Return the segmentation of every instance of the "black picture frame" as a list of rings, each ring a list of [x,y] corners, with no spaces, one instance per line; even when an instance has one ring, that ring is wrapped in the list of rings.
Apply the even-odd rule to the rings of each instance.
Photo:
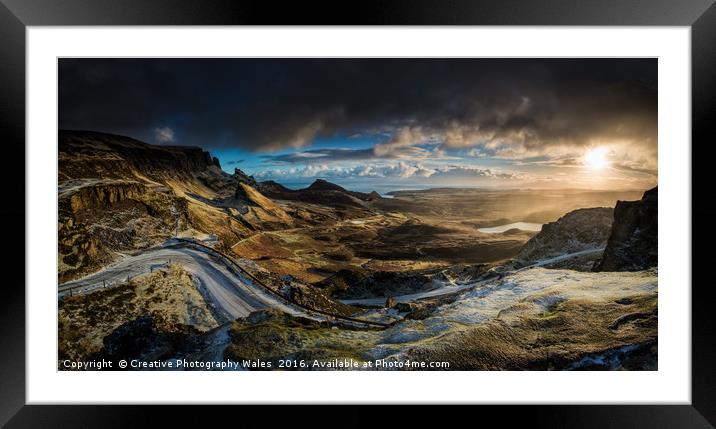
[[[692,227],[696,232],[692,242],[692,405],[568,406],[484,406],[469,412],[476,420],[504,424],[524,423],[534,426],[595,428],[610,427],[708,428],[716,426],[716,357],[712,283],[707,280],[711,252],[698,252],[714,240],[713,223],[716,211],[711,208],[712,180],[706,173],[713,145],[709,128],[716,112],[716,7],[713,0],[650,1],[640,0],[585,0],[577,2],[554,0],[531,1],[519,0],[486,1],[454,0],[449,1],[407,0],[359,2],[314,1],[310,2],[237,1],[225,0],[206,2],[171,0],[0,0],[0,132],[4,162],[0,171],[5,201],[0,207],[6,245],[12,244],[12,250],[4,252],[6,267],[17,267],[15,276],[5,276],[1,286],[0,337],[0,421],[8,427],[126,427],[164,422],[168,415],[192,426],[218,424],[228,415],[233,419],[248,412],[246,408],[224,407],[207,410],[199,407],[95,406],[25,406],[25,275],[18,267],[25,265],[25,233],[17,225],[33,228],[25,222],[25,31],[27,26],[111,25],[512,25],[609,26],[687,26],[691,28],[692,74]],[[270,418],[271,426],[321,425],[314,419],[330,410],[294,410],[283,412],[254,411]],[[365,427],[383,418],[367,411],[343,410],[341,406],[329,409],[344,416],[340,422],[324,419],[332,425]],[[427,415],[450,415],[425,407],[413,407],[409,410],[389,410],[401,425]]]

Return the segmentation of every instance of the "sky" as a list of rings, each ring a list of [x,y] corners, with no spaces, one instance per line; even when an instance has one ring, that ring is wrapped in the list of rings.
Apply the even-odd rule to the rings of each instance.
[[[294,188],[303,186],[320,177],[356,190],[388,190],[439,187],[470,187],[532,189],[578,188],[583,189],[646,189],[657,184],[657,59],[547,59],[449,58],[224,59],[59,59],[59,129],[99,131],[128,136],[151,144],[199,146],[218,157],[224,170],[231,173],[236,167],[260,180],[274,180]]]

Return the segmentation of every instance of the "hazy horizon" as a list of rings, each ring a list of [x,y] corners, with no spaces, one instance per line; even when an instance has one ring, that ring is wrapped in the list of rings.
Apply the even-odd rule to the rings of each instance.
[[[456,190],[463,189],[491,191],[540,192],[538,191],[585,192],[613,192],[616,190],[608,189],[577,188],[563,187],[546,188],[530,187],[514,187],[508,188],[496,186],[485,186],[464,184],[448,185],[402,182],[397,182],[363,181],[352,179],[336,179],[317,176],[317,177],[303,179],[281,180],[273,180],[289,189],[296,190],[308,187],[315,181],[320,179],[325,180],[343,187],[348,190],[367,193],[375,191],[384,196],[390,196],[390,192],[405,191],[424,191],[429,190],[452,189]],[[618,189],[619,192],[644,192],[652,187],[642,188],[634,188]]]

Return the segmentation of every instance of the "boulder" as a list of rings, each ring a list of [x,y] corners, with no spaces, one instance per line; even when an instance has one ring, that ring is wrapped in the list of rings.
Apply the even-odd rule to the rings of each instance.
[[[387,298],[385,304],[385,308],[393,308],[397,303],[396,299],[392,296]]]

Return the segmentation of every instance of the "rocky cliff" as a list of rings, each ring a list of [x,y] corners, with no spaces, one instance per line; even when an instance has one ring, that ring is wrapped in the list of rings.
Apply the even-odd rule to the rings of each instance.
[[[71,180],[62,183],[58,197],[58,241],[59,259],[58,272],[60,283],[89,273],[114,260],[114,252],[139,249],[161,242],[171,235],[177,218],[184,224],[188,224],[188,214],[186,200],[179,198],[167,189],[156,189],[139,182],[115,180],[111,181]]]
[[[523,266],[533,262],[558,256],[564,254],[602,247],[606,245],[612,224],[612,209],[599,207],[574,210],[566,214],[556,221],[543,225],[542,230],[525,244],[515,258],[517,266]]]
[[[595,264],[594,271],[637,271],[656,266],[658,262],[658,191],[656,187],[645,192],[641,200],[635,201],[618,201],[614,210],[614,220],[610,235],[602,259]]]
[[[219,168],[219,161],[201,148],[197,147],[163,146],[150,145],[128,137],[88,131],[76,131],[60,130],[58,135],[59,147],[59,181],[71,179],[90,178],[100,177],[104,179],[133,177],[139,174],[155,179],[161,179],[169,175],[188,175],[201,172],[211,167]]]
[[[243,173],[231,175],[220,170],[218,160],[199,147],[154,146],[126,137],[96,132],[60,130],[58,136],[59,161],[58,180],[58,229],[59,253],[58,276],[61,283],[90,273],[110,263],[122,252],[139,250],[162,242],[174,234],[177,220],[182,229],[217,235],[231,244],[246,231],[239,222],[217,209],[208,206],[204,201],[219,197],[233,195],[238,182],[244,177]]]

